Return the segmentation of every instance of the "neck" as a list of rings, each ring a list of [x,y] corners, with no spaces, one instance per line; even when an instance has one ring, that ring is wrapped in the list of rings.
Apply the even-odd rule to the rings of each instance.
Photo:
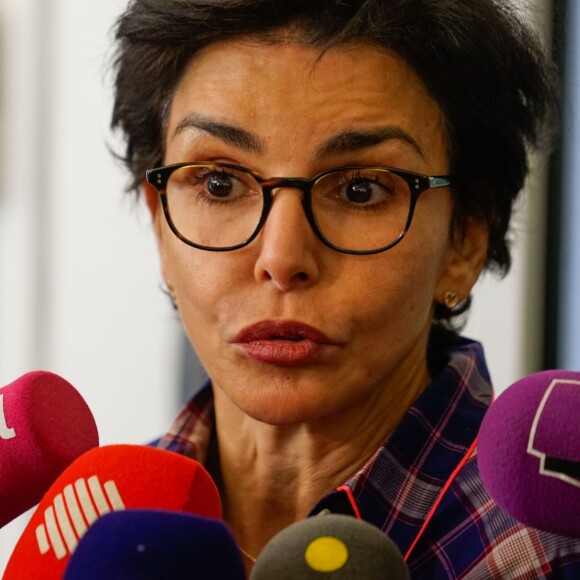
[[[213,473],[222,496],[224,517],[246,555],[257,556],[265,544],[278,532],[294,522],[304,518],[320,498],[345,482],[361,469],[388,437],[417,397],[429,382],[429,376],[425,368],[414,374],[411,383],[408,378],[403,389],[380,389],[380,395],[340,414],[301,424],[280,426],[268,424],[255,420],[242,411],[214,384],[215,397],[217,444],[215,448]],[[247,566],[251,567],[250,559],[245,557]]]

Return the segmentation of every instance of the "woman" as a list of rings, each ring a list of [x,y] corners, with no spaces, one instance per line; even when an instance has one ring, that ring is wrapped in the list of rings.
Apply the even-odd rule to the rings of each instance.
[[[456,336],[452,319],[468,307],[470,291],[484,267],[506,272],[510,264],[506,236],[511,208],[527,173],[526,148],[537,143],[556,101],[550,71],[533,37],[504,2],[477,0],[427,2],[418,0],[319,1],[225,0],[214,1],[134,0],[119,21],[114,126],[123,130],[127,143],[125,161],[132,174],[132,189],[145,192],[158,240],[163,276],[190,339],[210,377],[210,384],[185,407],[160,445],[204,462],[221,490],[225,517],[250,568],[262,548],[280,529],[323,509],[350,510],[384,530],[405,554],[412,576],[424,578],[573,576],[580,573],[580,545],[520,526],[493,504],[480,482],[474,453],[478,428],[492,395],[481,346]]]

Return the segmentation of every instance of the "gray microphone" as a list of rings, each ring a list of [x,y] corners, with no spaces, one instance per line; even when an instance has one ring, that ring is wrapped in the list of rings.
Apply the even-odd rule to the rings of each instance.
[[[323,578],[327,580],[408,580],[410,576],[406,565],[400,552],[390,538],[375,526],[347,515],[323,513],[295,523],[281,531],[268,542],[258,557],[250,575],[250,580],[311,580]]]

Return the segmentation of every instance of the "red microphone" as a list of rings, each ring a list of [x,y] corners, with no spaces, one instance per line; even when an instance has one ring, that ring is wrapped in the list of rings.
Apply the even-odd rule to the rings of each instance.
[[[138,445],[111,445],[92,450],[84,454],[60,475],[43,498],[18,542],[8,563],[3,580],[20,580],[24,578],[56,579],[62,577],[69,558],[88,529],[101,515],[129,508],[139,508],[180,511],[217,519],[221,519],[221,505],[218,490],[206,470],[197,462],[172,452]]]
[[[55,374],[44,371],[34,371],[26,374],[0,389],[0,528],[39,502],[45,492],[60,473],[79,456],[99,443],[96,424],[89,408],[77,390],[67,381]]]

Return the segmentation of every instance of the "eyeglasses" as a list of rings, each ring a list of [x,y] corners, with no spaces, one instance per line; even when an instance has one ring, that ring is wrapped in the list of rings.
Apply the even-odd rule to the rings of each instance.
[[[146,180],[158,190],[166,220],[173,233],[186,244],[203,250],[214,251],[230,251],[244,247],[254,240],[266,221],[273,202],[273,191],[280,188],[296,188],[302,192],[301,201],[307,219],[313,231],[324,244],[337,251],[350,254],[372,254],[386,251],[401,241],[409,229],[418,197],[428,189],[447,187],[453,183],[450,176],[428,176],[389,167],[345,166],[320,173],[311,179],[297,178],[264,178],[244,167],[231,164],[209,163],[182,163],[151,169],[146,172]]]

